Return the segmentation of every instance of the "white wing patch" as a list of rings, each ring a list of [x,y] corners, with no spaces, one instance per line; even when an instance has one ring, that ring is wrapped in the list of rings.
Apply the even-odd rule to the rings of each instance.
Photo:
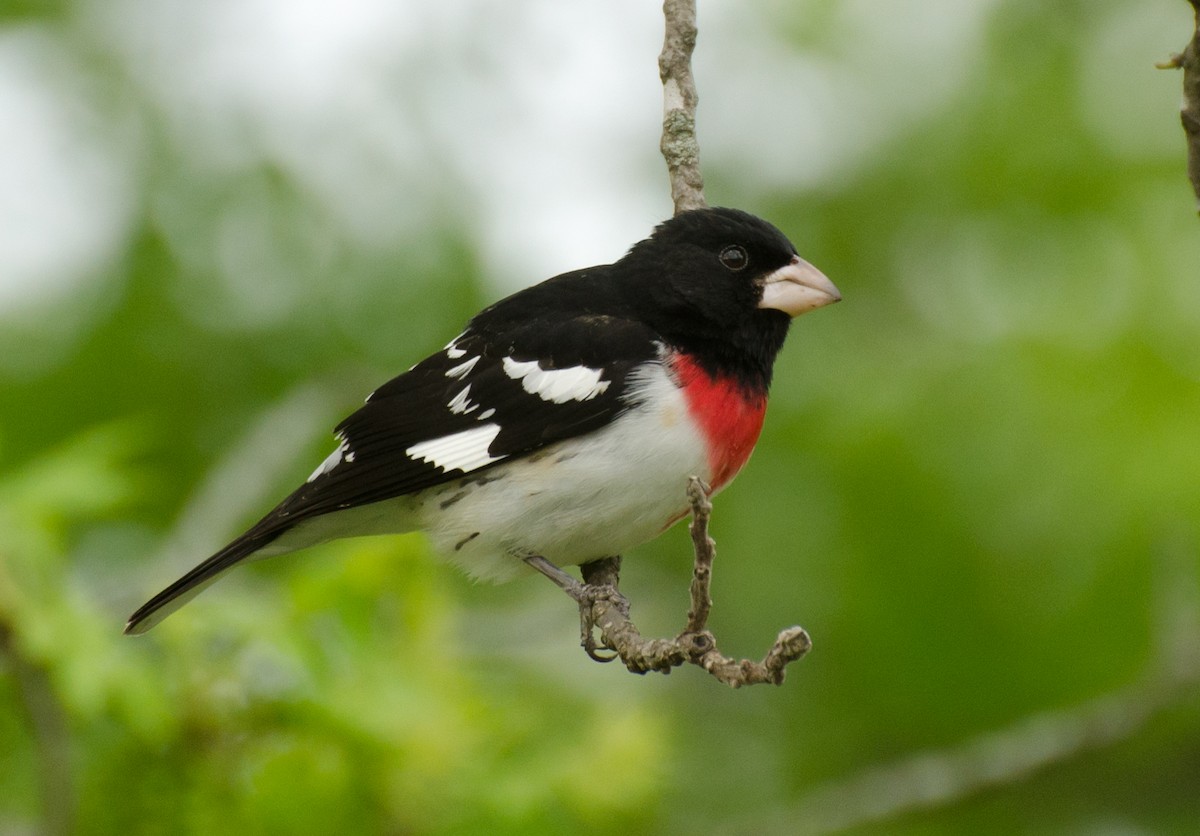
[[[459,334],[444,347],[444,350],[450,359],[459,359],[466,355],[466,351],[457,347],[456,343],[458,339],[462,338],[465,334]]]
[[[448,409],[455,414],[467,414],[478,409],[480,404],[472,403],[469,399],[469,394],[471,385],[467,384],[462,391],[457,394],[447,405]]]
[[[447,471],[454,469],[469,472],[502,459],[503,456],[491,456],[487,450],[501,430],[498,424],[490,423],[479,427],[418,443],[406,449],[406,454],[415,459],[420,459]]]
[[[450,378],[461,379],[470,373],[481,357],[478,355],[446,371],[445,376]]]
[[[536,395],[546,401],[562,404],[570,400],[585,401],[605,392],[610,385],[610,381],[601,380],[602,370],[581,366],[548,370],[542,369],[537,361],[518,362],[506,356],[503,361],[504,372],[512,379],[521,381],[522,387],[527,393]]]
[[[320,464],[306,480],[307,483],[311,483],[320,476],[331,471],[343,461],[354,461],[354,453],[350,451],[347,443],[343,442]]]

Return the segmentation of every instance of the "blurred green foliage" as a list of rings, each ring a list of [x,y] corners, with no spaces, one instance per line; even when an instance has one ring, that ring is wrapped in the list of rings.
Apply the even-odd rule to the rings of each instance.
[[[760,654],[780,627],[801,620],[817,645],[780,688],[728,692],[694,669],[643,679],[588,661],[576,646],[574,608],[545,583],[476,588],[433,560],[420,536],[349,541],[240,571],[142,640],[119,634],[126,613],[255,517],[324,455],[330,428],[366,390],[443,343],[492,293],[469,215],[448,198],[412,233],[369,247],[336,225],[332,210],[285,166],[257,159],[222,175],[193,168],[169,122],[85,33],[91,3],[4,5],[5,33],[49,32],[95,77],[101,110],[137,122],[141,145],[130,233],[113,259],[73,290],[0,312],[0,832],[607,833],[821,831],[819,793],[845,790],[838,813],[860,833],[1194,833],[1200,818],[1200,703],[1195,686],[1200,502],[1200,246],[1175,110],[1178,80],[1151,67],[1187,37],[1186,3],[992,1],[971,60],[936,70],[960,77],[956,91],[838,174],[811,188],[758,184],[716,158],[708,172],[710,201],[743,206],[773,220],[841,287],[847,302],[799,321],[780,362],[765,435],[748,469],[716,503],[715,629],[727,653]],[[760,7],[756,13],[796,49],[870,90],[887,70],[862,58],[835,1]],[[668,634],[682,624],[690,550],[679,529],[627,559],[624,584],[643,630]],[[1043,717],[1017,753],[996,748],[957,792],[938,769],[980,737]],[[1094,747],[1063,718],[1116,694],[1111,738]],[[230,218],[250,224],[259,255],[229,267],[211,253]],[[1165,45],[1126,24],[1172,13]],[[1139,698],[1138,683],[1156,683],[1166,657],[1171,687]],[[928,753],[923,769],[871,772]],[[721,110],[705,99],[701,123],[716,121]]]

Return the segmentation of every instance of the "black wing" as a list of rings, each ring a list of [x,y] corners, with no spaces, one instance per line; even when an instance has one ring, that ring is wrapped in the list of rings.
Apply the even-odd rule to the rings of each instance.
[[[374,391],[363,407],[338,425],[339,453],[276,509],[289,526],[304,518],[408,494],[440,484],[552,443],[599,429],[628,408],[628,375],[634,368],[658,357],[654,333],[638,323],[599,315],[586,315],[551,324],[534,322],[518,331],[507,330],[501,338],[469,328],[446,348]]]
[[[484,312],[448,346],[377,389],[358,410],[335,428],[341,444],[308,480],[245,533],[155,596],[129,618],[126,633],[142,633],[186,602],[232,566],[266,546],[299,523],[318,516],[423,490],[565,439],[600,429],[632,406],[629,375],[635,368],[658,359],[659,343],[653,330],[631,318],[595,313],[534,316],[515,321],[503,302]]]

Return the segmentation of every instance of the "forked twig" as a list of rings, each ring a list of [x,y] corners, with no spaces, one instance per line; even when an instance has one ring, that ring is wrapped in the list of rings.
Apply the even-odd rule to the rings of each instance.
[[[687,491],[692,513],[690,528],[695,555],[691,588],[691,602],[684,630],[672,639],[645,639],[629,617],[629,601],[618,591],[620,556],[615,556],[585,564],[581,567],[584,583],[578,581],[540,556],[528,557],[526,562],[553,581],[580,605],[581,643],[588,655],[600,662],[620,658],[631,672],[642,674],[652,671],[665,673],[685,663],[697,665],[722,682],[734,688],[761,683],[783,684],[786,666],[804,656],[812,646],[811,639],[803,628],[796,626],[782,630],[762,661],[736,660],[720,653],[715,636],[706,627],[712,604],[710,590],[715,543],[707,532],[712,510],[708,487],[697,477],[690,477]],[[611,650],[616,656],[598,655],[599,648]],[[594,637],[599,630],[599,643]]]

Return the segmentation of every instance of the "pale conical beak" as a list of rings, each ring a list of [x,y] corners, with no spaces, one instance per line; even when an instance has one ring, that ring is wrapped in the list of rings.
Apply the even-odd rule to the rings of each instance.
[[[764,282],[762,298],[757,307],[783,311],[792,317],[841,300],[841,294],[833,283],[817,268],[795,255],[790,263],[766,276]]]

